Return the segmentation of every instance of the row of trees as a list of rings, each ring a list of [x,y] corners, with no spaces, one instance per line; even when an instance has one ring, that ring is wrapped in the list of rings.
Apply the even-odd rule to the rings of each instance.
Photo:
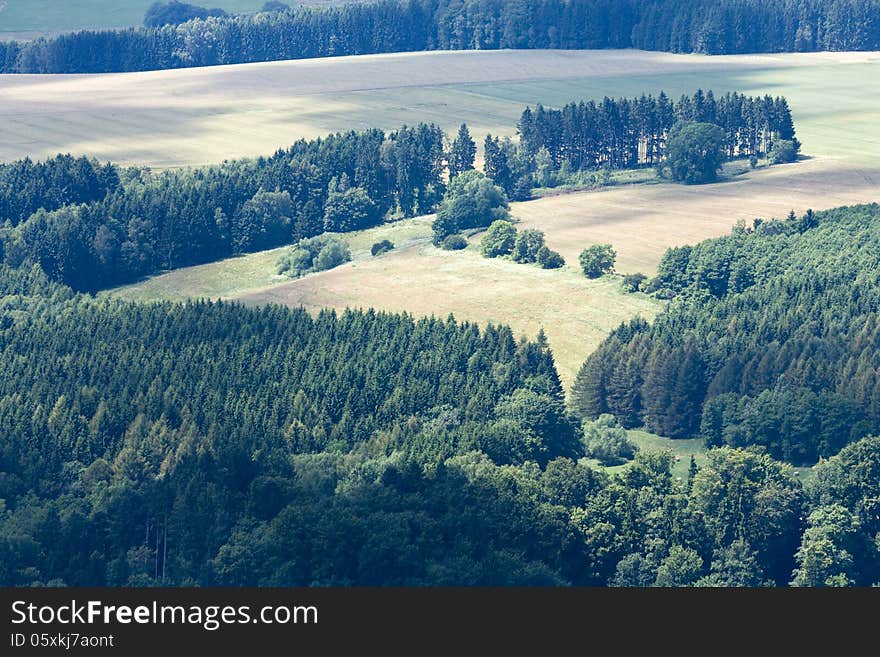
[[[712,92],[698,91],[674,104],[664,96],[570,104],[560,110],[526,108],[518,126],[520,142],[488,136],[484,142],[486,179],[473,170],[477,147],[464,123],[447,147],[443,131],[435,125],[405,126],[388,134],[379,129],[342,133],[311,141],[302,140],[268,158],[233,161],[210,167],[158,173],[61,155],[42,163],[27,159],[0,166],[0,256],[12,267],[38,263],[50,277],[82,291],[93,291],[154,273],[295,242],[327,232],[349,232],[375,226],[391,215],[408,217],[433,211],[443,199],[434,228],[435,244],[466,229],[484,227],[507,216],[507,198],[528,199],[532,188],[546,183],[547,172],[649,164],[661,159],[672,124],[701,126],[690,121],[714,121],[725,136],[717,145],[730,157],[764,152],[775,144],[794,140],[794,128],[786,99],[728,94],[717,101]],[[713,176],[718,162],[708,165]]]
[[[541,106],[525,109],[518,124],[521,142],[528,156],[536,159],[536,166],[549,166],[553,171],[565,166],[571,171],[605,166],[614,169],[656,165],[664,158],[667,137],[675,124],[692,122],[716,124],[723,131],[722,150],[726,158],[761,156],[768,154],[777,140],[795,140],[795,131],[790,109],[784,97],[753,97],[735,93],[728,93],[716,99],[714,92],[698,90],[691,96],[684,95],[678,102],[673,102],[662,92],[656,97],[650,95],[633,98],[612,99],[607,97],[600,102],[572,102],[560,109],[548,109]]]
[[[783,0],[771,3],[757,0],[384,0],[376,3],[323,7],[300,7],[236,16],[208,16],[175,26],[176,17],[203,16],[207,13],[159,10],[148,18],[151,28],[110,31],[82,31],[29,42],[0,42],[0,71],[26,73],[74,73],[132,71],[330,56],[443,49],[551,48],[637,48],[677,52],[726,53],[831,50],[880,50],[880,2],[876,0]]]
[[[487,258],[509,257],[512,261],[523,264],[537,263],[542,269],[555,269],[565,266],[564,258],[557,252],[549,248],[545,243],[545,236],[543,231],[536,229],[525,229],[519,232],[513,223],[507,220],[496,220],[489,227],[481,241],[480,246],[481,253]]]
[[[722,586],[871,584],[880,581],[877,500],[880,495],[880,439],[864,439],[819,466],[809,489],[765,452],[719,447],[682,482],[673,477],[671,454],[641,454],[617,476],[590,468],[579,456],[630,449],[613,422],[590,423],[584,436],[563,407],[562,392],[545,339],[516,341],[507,328],[368,312],[319,313],[275,307],[252,309],[221,303],[139,305],[77,296],[36,269],[0,269],[0,583],[7,585],[509,585]]]
[[[572,396],[574,409],[585,418],[611,412],[627,427],[646,425],[651,431],[675,438],[702,434],[710,445],[762,445],[772,456],[805,465],[838,452],[847,443],[880,430],[880,323],[877,316],[880,291],[876,253],[880,245],[880,206],[873,204],[756,223],[754,228],[737,227],[729,236],[668,250],[647,289],[674,301],[651,325],[638,319],[617,329],[584,364],[577,377]]]
[[[302,140],[268,158],[233,161],[210,167],[159,173],[100,164],[63,155],[44,163],[21,162],[0,166],[0,218],[8,227],[1,232],[5,261],[14,267],[37,262],[50,277],[80,290],[92,291],[159,271],[216,260],[233,254],[265,249],[312,237],[326,231],[345,232],[377,225],[388,215],[410,216],[432,211],[443,195],[445,166],[444,134],[437,126],[422,124],[386,133],[380,130],[342,133],[311,141]]]

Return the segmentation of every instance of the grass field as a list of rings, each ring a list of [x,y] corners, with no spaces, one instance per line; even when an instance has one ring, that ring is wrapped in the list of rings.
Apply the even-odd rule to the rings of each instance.
[[[628,431],[628,436],[631,441],[638,445],[641,453],[648,453],[664,451],[670,451],[675,458],[672,469],[672,474],[675,479],[683,481],[687,480],[691,456],[693,456],[698,467],[702,468],[706,463],[706,447],[702,438],[684,439],[670,439],[638,429]],[[588,464],[593,467],[600,468],[611,474],[620,473],[630,466],[632,462],[613,466],[603,466],[597,461],[593,459],[588,459]],[[809,466],[792,467],[795,476],[805,483],[809,482],[814,476],[814,468]]]
[[[69,151],[127,163],[170,166],[217,162],[230,157],[269,154],[301,137],[311,137],[342,129],[374,127],[393,128],[405,123],[433,120],[449,131],[465,120],[479,139],[487,132],[512,134],[524,104],[558,105],[574,99],[665,91],[674,96],[699,88],[788,95],[800,135],[809,154],[841,157],[865,166],[877,162],[880,134],[874,128],[880,121],[880,53],[816,53],[714,57],[626,51],[487,51],[415,53],[332,58],[127,74],[30,76],[0,76],[0,160],[45,156]]]
[[[132,299],[207,297],[239,298],[248,303],[275,302],[317,308],[370,307],[508,323],[519,333],[533,336],[541,326],[546,330],[564,380],[569,383],[580,364],[612,327],[637,313],[650,318],[659,308],[653,300],[622,294],[616,278],[588,281],[572,268],[581,249],[594,242],[610,242],[618,252],[617,270],[653,272],[665,248],[726,233],[735,221],[880,199],[880,105],[880,53],[836,53],[714,57],[623,51],[505,51],[378,55],[121,75],[0,77],[0,157],[39,156],[65,149],[128,162],[173,166],[269,152],[298,138],[346,128],[390,127],[422,120],[436,121],[449,130],[466,120],[478,138],[487,131],[510,135],[524,103],[558,105],[572,99],[666,91],[673,95],[702,88],[788,95],[807,159],[796,164],[747,172],[711,186],[690,187],[665,184],[614,187],[600,191],[548,197],[512,206],[523,225],[544,229],[549,244],[564,254],[570,266],[558,273],[481,257],[472,248],[462,253],[441,252],[428,245],[429,219],[423,218],[352,236],[356,260],[338,269],[287,282],[274,276],[275,251],[169,273],[115,292]],[[365,256],[371,243],[387,236],[401,248],[376,260]]]
[[[178,299],[190,297],[233,298],[248,304],[276,303],[316,310],[323,308],[370,307],[444,317],[452,312],[458,319],[510,324],[516,334],[533,338],[543,327],[552,346],[563,383],[570,384],[584,359],[611,330],[623,321],[637,315],[652,319],[661,305],[645,296],[622,293],[619,279],[611,277],[590,281],[573,269],[549,271],[504,260],[482,258],[476,247],[479,236],[472,238],[472,245],[466,251],[446,252],[430,245],[430,216],[345,235],[352,249],[353,261],[335,269],[291,281],[275,276],[274,269],[281,248],[172,272],[111,292],[117,296],[133,300]],[[368,254],[371,244],[389,238],[397,247],[393,252],[374,258]]]
[[[629,430],[628,435],[630,440],[638,446],[641,453],[648,453],[664,451],[671,451],[675,458],[672,470],[673,476],[682,480],[687,480],[691,456],[693,455],[698,466],[702,467],[706,461],[706,448],[702,438],[686,439],[674,439],[666,438],[641,430]],[[610,473],[619,473],[631,465],[627,463],[603,468]],[[590,460],[590,465],[596,467],[603,467],[598,461]]]
[[[535,227],[545,231],[549,246],[557,250],[571,263],[576,263],[579,252],[591,243],[610,243],[618,253],[616,268],[621,273],[643,272],[652,275],[664,251],[671,246],[695,243],[707,238],[727,233],[735,222],[742,219],[785,217],[791,209],[800,214],[810,208],[817,210],[868,201],[880,201],[880,169],[850,167],[833,158],[815,158],[788,165],[779,165],[741,174],[719,184],[696,186],[664,184],[613,187],[596,191],[559,195],[511,205],[513,214],[522,219],[522,227]]]

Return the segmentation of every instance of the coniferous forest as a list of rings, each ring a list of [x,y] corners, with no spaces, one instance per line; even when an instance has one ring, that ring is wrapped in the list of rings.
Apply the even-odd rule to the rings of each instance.
[[[616,169],[658,164],[663,158],[666,137],[676,122],[695,122],[715,124],[724,130],[723,153],[729,160],[736,157],[763,156],[770,152],[776,140],[794,140],[795,131],[790,109],[784,97],[752,97],[730,92],[717,99],[712,91],[699,90],[691,96],[684,96],[674,103],[662,91],[656,98],[650,95],[636,98],[604,99],[600,102],[572,102],[559,109],[525,108],[518,125],[521,147],[532,156],[545,149],[553,168],[565,165],[573,170],[606,167]]]
[[[566,410],[547,343],[515,340],[509,329],[370,312],[308,313],[276,307],[249,309],[228,303],[140,304],[95,300],[52,282],[36,268],[0,271],[0,582],[12,585],[405,585],[450,584],[730,586],[871,584],[880,577],[876,499],[880,493],[880,439],[861,438],[818,466],[813,483],[805,488],[790,468],[761,450],[723,445],[709,453],[707,463],[680,482],[671,475],[672,455],[642,454],[618,476],[584,465],[579,425]],[[828,213],[804,233],[789,227],[741,238],[785,254],[785,243],[842,230],[839,240],[877,206]],[[752,285],[773,309],[787,304],[786,292],[800,281]],[[840,296],[844,273],[836,280],[816,275]],[[877,263],[862,287],[877,287]],[[822,350],[820,326],[814,326],[816,351]]]
[[[64,155],[38,164],[27,160],[0,165],[0,220],[8,226],[1,236],[6,262],[16,267],[36,261],[51,278],[81,291],[93,291],[159,271],[222,259],[234,254],[268,249],[330,231],[356,231],[380,223],[387,214],[405,217],[432,211],[443,195],[444,148],[442,131],[434,125],[421,124],[385,134],[382,130],[342,133],[307,142],[303,140],[267,158],[233,161],[210,167],[154,173],[144,169],[122,168]],[[355,190],[360,220],[340,222],[329,210],[340,196]]]
[[[627,48],[715,54],[859,50],[880,50],[880,2],[874,0],[556,0],[384,0],[374,3],[321,8],[305,7],[237,16],[207,16],[176,25],[109,31],[81,31],[28,42],[0,42],[0,72],[25,73],[79,73],[135,71],[345,55],[434,50],[536,49],[540,48],[583,49]]]
[[[709,446],[762,446],[771,456],[798,464],[810,464],[836,453],[848,442],[880,431],[880,382],[877,375],[878,340],[880,207],[875,204],[761,222],[737,228],[729,236],[668,250],[648,288],[672,300],[667,310],[651,325],[638,320],[617,329],[581,368],[573,392],[573,406],[584,417],[611,412],[627,426],[646,426],[652,431],[671,437],[704,436]]]
[[[660,173],[680,148],[716,173],[725,159],[794,161],[800,146],[786,98],[700,91],[673,101],[666,94],[524,109],[515,140],[486,136],[484,174],[474,171],[477,148],[464,124],[453,140],[434,124],[345,132],[295,144],[266,157],[160,172],[65,155],[0,164],[0,586],[348,586],[503,585],[662,587],[872,586],[880,584],[880,207],[877,203],[740,223],[728,235],[666,250],[655,276],[616,277],[612,244],[589,245],[575,267],[545,245],[542,231],[512,226],[508,199],[524,199],[558,173],[656,167]],[[151,9],[145,28],[70,33],[26,42],[0,42],[0,71],[19,73],[131,71],[349,54],[445,49],[627,48],[706,53],[880,49],[880,0],[383,0],[367,4],[270,10],[239,16],[187,7],[197,18],[180,23],[160,6]],[[277,271],[298,277],[352,257],[339,234],[436,211],[434,241],[448,261],[475,255],[463,232],[494,224],[482,245],[484,255],[538,264],[527,275],[577,277],[576,282],[651,296],[666,304],[652,322],[636,318],[616,328],[585,361],[566,397],[547,336],[520,337],[507,326],[362,309],[338,311],[202,300],[136,303],[94,293],[162,271],[290,244]],[[650,440],[696,439],[706,446],[684,473],[671,451],[637,450],[635,428],[658,434]],[[373,243],[372,257],[392,259],[401,248],[387,239]]]

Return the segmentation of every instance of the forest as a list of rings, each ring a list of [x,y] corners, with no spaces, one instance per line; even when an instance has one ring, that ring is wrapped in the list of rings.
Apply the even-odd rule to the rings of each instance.
[[[155,173],[145,169],[123,168],[63,155],[39,164],[26,160],[0,165],[0,220],[7,228],[0,228],[0,250],[6,262],[15,268],[37,262],[51,278],[81,291],[93,291],[163,270],[222,259],[234,254],[271,248],[330,231],[356,231],[381,222],[387,214],[406,217],[431,211],[443,196],[444,147],[442,130],[433,125],[421,124],[386,133],[380,130],[342,133],[311,141],[301,140],[267,158],[229,161],[215,166]]]
[[[635,48],[686,53],[731,54],[735,53],[870,50],[880,50],[880,0],[582,0],[382,0],[378,2],[327,7],[303,7],[238,16],[206,16],[176,25],[150,20],[152,27],[107,31],[79,31],[27,42],[0,42],[0,73],[84,73],[137,71],[318,57],[431,50],[556,48],[563,49]]]
[[[139,305],[115,300],[95,300],[49,280],[39,268],[12,270],[0,267],[0,582],[9,585],[393,585],[840,586],[880,581],[877,500],[880,495],[880,439],[863,437],[820,464],[808,486],[763,449],[720,446],[684,479],[671,476],[671,454],[641,454],[619,474],[610,475],[580,460],[584,449],[579,423],[565,408],[550,351],[543,338],[517,341],[507,328],[365,311],[309,315],[301,310],[205,302]],[[835,221],[857,223],[872,209],[843,210],[821,217],[818,231]]]
[[[759,446],[775,458],[798,464],[811,464],[836,453],[847,444],[880,431],[880,381],[878,377],[880,333],[877,310],[880,299],[880,206],[875,204],[817,212],[738,227],[728,236],[668,250],[647,289],[671,303],[651,325],[639,319],[620,327],[583,363],[572,392],[572,408],[583,418],[611,412],[626,426],[646,426],[649,430],[670,437],[704,436],[708,446]]]
[[[525,109],[518,124],[521,145],[528,155],[535,156],[544,148],[553,169],[564,165],[573,170],[607,167],[615,169],[658,164],[664,157],[665,139],[676,122],[695,122],[716,124],[724,130],[723,151],[727,158],[763,156],[770,152],[776,140],[794,140],[795,131],[790,109],[784,97],[752,97],[729,92],[716,100],[713,92],[699,90],[691,96],[684,95],[678,102],[672,102],[662,91],[656,98],[650,95],[636,98],[604,99],[599,103],[587,102],[570,103],[559,109],[547,109],[540,105]]]
[[[437,125],[420,124],[386,133],[377,129],[336,134],[310,141],[301,140],[269,157],[228,161],[214,166],[158,172],[61,155],[44,162],[20,161],[0,165],[0,258],[11,267],[27,267],[36,262],[50,278],[80,291],[93,292],[159,272],[298,242],[328,232],[349,232],[371,227],[388,220],[433,212],[444,198],[450,178],[473,167],[476,149],[465,124],[451,142]],[[730,92],[716,99],[712,91],[698,91],[673,103],[665,95],[571,103],[560,110],[526,107],[518,124],[519,142],[488,136],[484,145],[486,174],[514,200],[529,199],[532,188],[546,184],[547,172],[623,168],[655,165],[663,159],[667,134],[676,122],[712,122],[724,130],[723,150],[727,158],[764,155],[783,140],[797,144],[790,109],[785,97],[752,97]],[[489,225],[480,217],[475,225]]]

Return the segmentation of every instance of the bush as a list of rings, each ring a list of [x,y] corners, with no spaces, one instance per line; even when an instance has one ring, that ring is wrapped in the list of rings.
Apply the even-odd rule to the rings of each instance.
[[[563,257],[557,252],[550,249],[545,245],[538,251],[537,258],[537,263],[544,269],[550,269],[561,268],[565,263]]]
[[[351,254],[347,243],[341,240],[332,240],[322,248],[314,259],[313,266],[313,271],[323,271],[333,268],[351,260]]]
[[[387,240],[382,240],[382,241],[374,243],[371,248],[371,256],[377,256],[390,251],[394,249],[394,245],[391,241]]]
[[[515,227],[508,220],[497,220],[491,224],[481,242],[480,249],[482,254],[487,257],[497,257],[510,254],[514,246],[517,232]]]
[[[640,448],[629,439],[626,431],[611,414],[602,414],[596,420],[586,421],[583,425],[583,439],[586,456],[599,460],[603,465],[618,465],[632,459]]]
[[[626,274],[623,279],[623,287],[626,292],[634,293],[639,291],[642,287],[643,283],[647,280],[647,276],[641,273]]]
[[[468,170],[458,175],[451,181],[432,226],[434,235],[433,240],[434,245],[441,245],[446,236],[454,234],[466,229],[488,226],[494,221],[509,218],[508,201],[504,191],[483,174],[473,170]]]
[[[773,164],[788,163],[796,161],[798,156],[798,147],[793,140],[777,140],[774,144],[769,154],[769,158]]]
[[[300,277],[306,274],[333,268],[351,260],[351,255],[349,247],[346,241],[336,236],[325,235],[301,240],[279,258],[276,268],[277,274],[284,274],[292,278]]]
[[[610,244],[598,244],[589,247],[580,253],[579,260],[580,265],[585,275],[589,278],[597,278],[609,272],[613,269],[616,257],[616,253],[613,249]]]
[[[544,245],[544,233],[536,229],[528,229],[521,232],[516,236],[512,252],[512,258],[515,262],[522,263],[533,263],[537,261],[538,252]]]
[[[440,247],[445,250],[464,250],[468,245],[468,240],[461,235],[456,234],[445,237]]]
[[[751,169],[755,169],[757,167],[758,163],[758,159],[755,155],[751,155],[749,159],[749,165]]]
[[[372,200],[363,188],[351,186],[347,178],[344,174],[341,180],[333,179],[328,188],[328,194],[324,208],[323,226],[325,231],[340,232],[348,232],[375,226],[383,220],[379,208]]]
[[[702,184],[716,181],[723,161],[723,152],[724,130],[719,126],[708,123],[676,123],[670,131],[667,142],[664,169],[668,168],[673,180],[690,184]]]

